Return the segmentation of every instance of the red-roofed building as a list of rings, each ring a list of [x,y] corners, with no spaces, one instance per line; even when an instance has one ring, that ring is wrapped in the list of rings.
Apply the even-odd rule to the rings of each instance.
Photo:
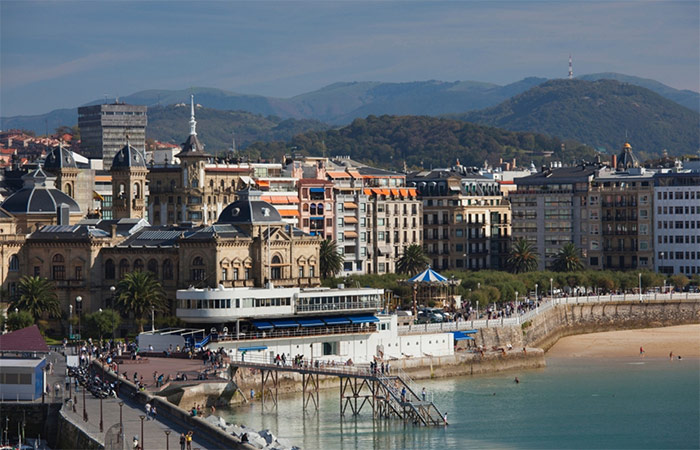
[[[45,371],[46,359],[49,349],[36,324],[32,326],[8,333],[0,336],[0,389],[4,400],[34,400],[40,397],[46,388]]]

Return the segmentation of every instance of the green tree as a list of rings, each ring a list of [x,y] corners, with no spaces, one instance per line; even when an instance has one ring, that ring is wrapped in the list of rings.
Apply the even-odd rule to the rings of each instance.
[[[0,326],[0,329],[6,326],[9,331],[13,331],[31,326],[35,323],[34,318],[30,312],[26,311],[22,311],[14,312],[14,311],[8,314],[7,318],[2,317],[2,326]]]
[[[426,268],[429,263],[429,259],[424,252],[422,246],[417,244],[413,244],[404,248],[404,251],[397,263],[397,271],[400,273],[405,273],[414,276]]]
[[[523,238],[521,238],[513,243],[507,262],[511,272],[518,274],[519,273],[528,272],[536,270],[538,266],[538,256],[532,245]]]
[[[117,284],[116,307],[121,310],[123,314],[132,314],[139,326],[139,331],[143,333],[143,326],[147,316],[153,310],[160,312],[166,311],[167,307],[164,293],[161,284],[156,280],[151,272],[137,270],[126,274],[122,280]]]
[[[17,309],[21,311],[29,312],[36,322],[46,313],[49,317],[60,317],[60,305],[58,301],[53,283],[47,279],[37,276],[24,276],[19,281],[17,298],[11,302],[9,310]]]
[[[671,285],[678,289],[682,289],[689,284],[689,280],[688,277],[682,274],[677,274],[670,277],[670,281]]]
[[[338,252],[336,241],[328,240],[322,240],[320,247],[319,258],[321,277],[325,279],[333,277],[342,270],[343,264],[343,257]]]
[[[113,338],[114,330],[121,324],[121,318],[117,312],[111,309],[107,309],[85,315],[83,319],[84,324],[85,322],[86,334],[91,337],[96,337],[102,339],[103,336],[112,334]]]
[[[553,265],[553,270],[560,272],[571,272],[583,270],[583,264],[581,260],[580,252],[572,242],[570,242],[563,245],[555,258]]]

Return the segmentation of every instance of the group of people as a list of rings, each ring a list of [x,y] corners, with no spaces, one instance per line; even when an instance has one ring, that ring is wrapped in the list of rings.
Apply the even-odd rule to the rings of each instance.
[[[388,362],[384,363],[383,360],[380,365],[377,361],[374,361],[370,362],[370,372],[375,375],[379,374],[384,375],[389,375],[390,373],[390,363]]]

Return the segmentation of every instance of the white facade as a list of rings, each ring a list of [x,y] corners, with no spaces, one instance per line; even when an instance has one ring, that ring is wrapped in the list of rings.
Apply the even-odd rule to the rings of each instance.
[[[0,400],[5,401],[34,400],[40,397],[46,388],[43,368],[47,362],[44,358],[38,359],[6,359],[2,358],[0,361]]]
[[[655,177],[654,196],[655,219],[654,230],[654,239],[656,254],[654,267],[655,271],[667,274],[683,274],[690,276],[700,273],[700,172],[684,172],[659,174]]]

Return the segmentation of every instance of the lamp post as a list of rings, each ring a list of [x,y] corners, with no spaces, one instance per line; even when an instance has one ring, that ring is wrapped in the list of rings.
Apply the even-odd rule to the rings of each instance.
[[[553,300],[553,278],[550,278],[550,296]]]
[[[539,297],[538,296],[538,288],[539,286],[536,282],[535,287],[535,300],[537,301]]]
[[[81,322],[82,304],[82,300],[83,300],[81,296],[76,296],[75,301],[76,299],[76,308],[78,315],[79,320],[78,329],[78,333],[81,338],[82,338],[81,329]]]
[[[515,291],[515,300],[516,314],[518,311],[518,298],[519,292],[517,291]]]
[[[144,436],[143,425],[145,417],[145,415],[139,415],[139,417],[141,421],[141,450],[144,450]]]
[[[72,321],[73,309],[73,305],[69,305],[69,339],[73,340],[73,328]]]
[[[150,331],[154,332],[155,331],[154,320],[154,307],[152,307],[151,310],[151,314],[152,330]]]
[[[640,273],[638,273],[639,287],[639,301],[642,302],[642,289],[641,280],[642,274]]]
[[[111,294],[110,305],[111,308],[114,308],[114,299],[116,288],[116,287],[112,285],[109,289]],[[115,332],[114,328],[115,328],[114,322],[112,322],[112,336],[113,342],[115,339]]]
[[[85,393],[87,389],[84,385],[84,388],[82,389],[83,397],[83,420],[86,422],[88,422],[88,416],[86,408],[86,402]]]
[[[166,435],[166,450],[169,450],[169,436],[171,432],[171,430],[164,430],[164,432]]]
[[[119,415],[120,419],[119,423],[120,425],[119,440],[123,439],[123,423],[122,408],[124,404],[123,400],[119,402],[120,413]]]

